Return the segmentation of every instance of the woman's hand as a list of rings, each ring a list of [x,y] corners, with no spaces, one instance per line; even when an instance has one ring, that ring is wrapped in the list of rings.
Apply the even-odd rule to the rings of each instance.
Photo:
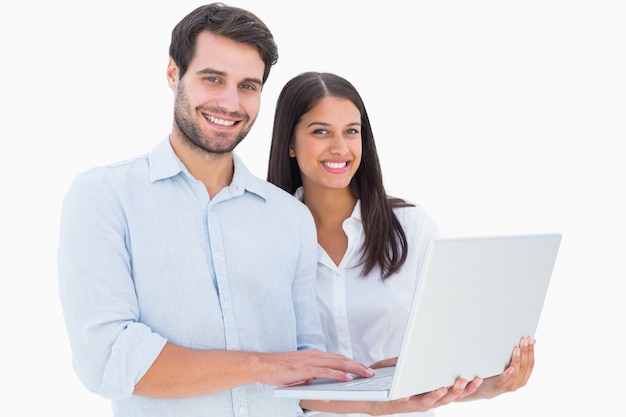
[[[398,357],[391,357],[393,358],[384,359],[374,363],[374,364],[370,365],[371,370],[372,369],[382,368],[384,367],[395,366],[397,362]]]
[[[481,398],[488,399],[492,398],[507,392],[513,392],[526,385],[531,375],[534,365],[534,350],[535,340],[531,337],[524,337],[521,341],[518,347],[514,349],[510,363],[503,373],[499,375],[485,378],[479,389],[473,394],[462,398],[456,401],[473,400]]]
[[[469,382],[463,378],[457,379],[453,386],[441,388],[433,391],[396,400],[390,401],[345,401],[301,400],[300,404],[304,409],[338,413],[364,413],[376,416],[414,412],[424,412],[456,401],[460,401],[466,397],[474,395],[484,381],[478,377]],[[396,365],[397,357],[382,360],[370,365],[371,370]]]
[[[483,382],[482,378],[476,378],[470,382],[463,378],[460,378],[456,380],[454,385],[448,388],[441,388],[437,390],[393,401],[373,403],[370,414],[375,415],[397,414],[411,412],[423,412],[445,405],[455,401],[459,401],[468,396],[475,394]]]

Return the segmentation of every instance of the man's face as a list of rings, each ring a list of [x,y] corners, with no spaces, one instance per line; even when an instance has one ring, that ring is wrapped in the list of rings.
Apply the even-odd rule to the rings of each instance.
[[[232,151],[246,136],[253,124],[259,112],[264,64],[259,54],[253,47],[204,31],[198,35],[195,53],[182,79],[178,79],[178,69],[172,60],[168,68],[168,77],[171,88],[176,92],[174,110],[175,134],[180,134],[181,138],[192,146],[210,153],[226,153]]]

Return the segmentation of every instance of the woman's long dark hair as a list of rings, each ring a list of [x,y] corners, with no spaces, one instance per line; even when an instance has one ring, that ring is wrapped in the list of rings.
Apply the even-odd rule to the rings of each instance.
[[[361,116],[362,158],[361,163],[350,184],[351,191],[361,202],[361,214],[365,235],[365,242],[361,253],[362,276],[367,275],[378,264],[382,273],[382,279],[386,279],[403,265],[407,256],[407,239],[404,230],[393,212],[393,208],[413,205],[401,199],[387,196],[384,188],[380,163],[371,127],[364,103],[356,88],[346,79],[332,73],[306,72],[291,79],[283,88],[277,100],[268,168],[268,181],[293,194],[302,183],[300,172],[296,159],[289,156],[289,147],[293,138],[295,127],[303,114],[307,113],[318,101],[327,96],[349,99],[359,109]]]

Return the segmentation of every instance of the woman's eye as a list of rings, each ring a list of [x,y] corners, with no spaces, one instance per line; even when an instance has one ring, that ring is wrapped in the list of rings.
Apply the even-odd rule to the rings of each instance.
[[[319,135],[326,134],[328,131],[324,129],[315,129],[313,132],[313,134]]]

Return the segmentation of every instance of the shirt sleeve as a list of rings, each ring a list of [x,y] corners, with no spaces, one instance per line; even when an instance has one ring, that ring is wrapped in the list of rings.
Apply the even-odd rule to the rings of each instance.
[[[301,225],[302,244],[293,290],[294,307],[296,311],[298,346],[298,350],[308,350],[313,349],[322,350],[326,349],[316,297],[316,283],[318,248],[315,224],[307,209]]]
[[[155,333],[139,322],[139,311],[131,273],[131,261],[128,249],[128,233],[124,217],[124,212],[113,187],[98,170],[93,170],[78,177],[70,187],[65,198],[61,214],[58,255],[58,267],[59,293],[73,356],[73,366],[79,378],[86,388],[107,398],[117,399],[131,397],[136,383],[147,371],[166,343],[166,339]]]

